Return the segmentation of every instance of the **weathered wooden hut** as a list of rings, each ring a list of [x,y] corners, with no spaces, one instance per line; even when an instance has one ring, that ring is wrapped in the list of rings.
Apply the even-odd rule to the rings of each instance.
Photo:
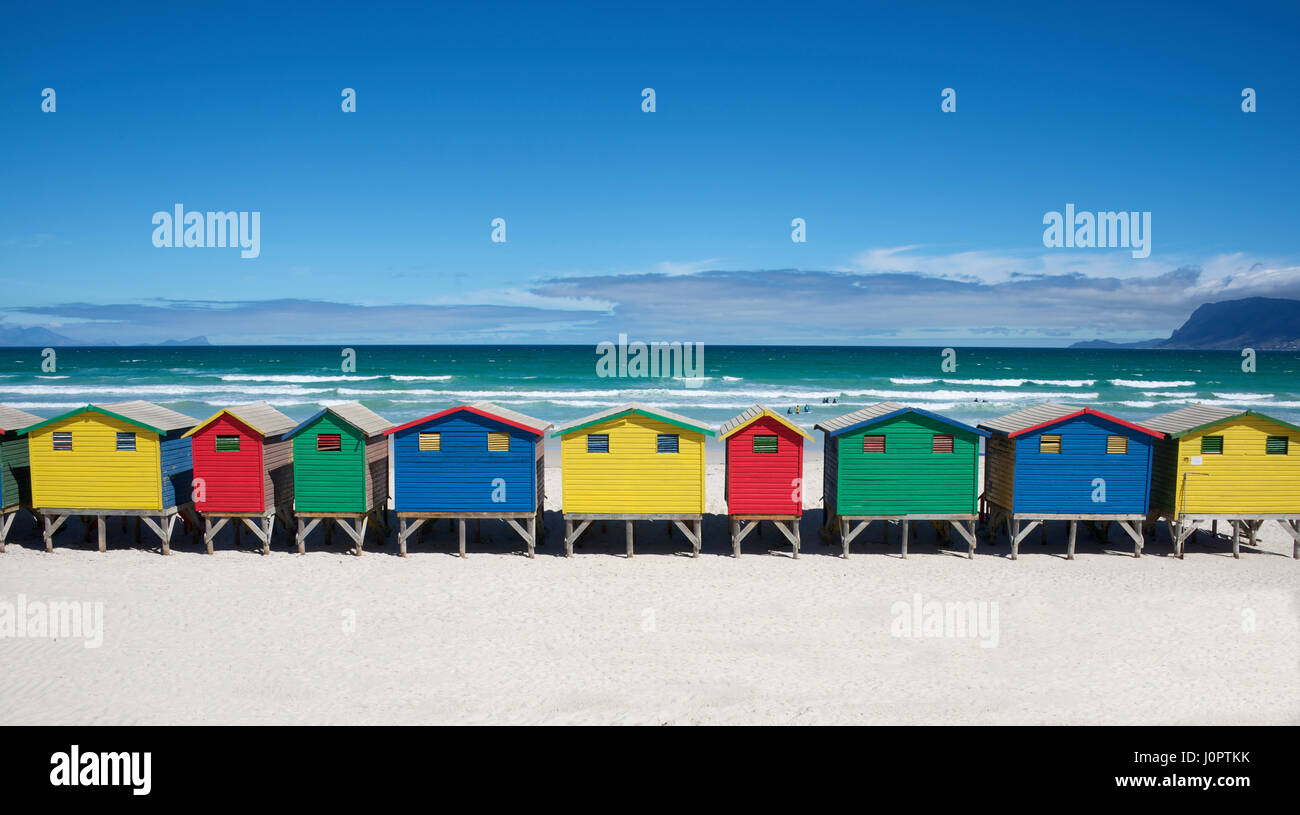
[[[136,517],[138,540],[141,521],[161,539],[163,554],[169,554],[171,534],[180,516],[197,524],[191,505],[192,463],[190,439],[184,434],[198,422],[193,418],[145,401],[137,400],[78,408],[26,428],[31,466],[33,508],[43,516],[46,549],[52,551],[54,534],[70,516],[81,516],[84,522],[97,521],[100,551],[106,548],[105,518],[113,516]]]
[[[818,423],[815,427],[825,433],[823,476],[824,534],[828,535],[838,528],[845,558],[853,540],[874,521],[882,521],[887,535],[889,522],[900,523],[903,557],[907,556],[909,532],[915,521],[929,521],[946,536],[953,529],[966,541],[968,557],[973,557],[976,542],[974,526],[978,516],[979,472],[979,443],[990,433],[926,410],[886,401]]]
[[[318,525],[324,523],[327,539],[334,526],[341,528],[356,544],[355,554],[361,555],[369,524],[372,519],[386,536],[385,518],[389,493],[389,444],[384,432],[393,424],[356,401],[327,407],[293,428],[284,438],[292,441],[294,493],[294,512],[297,524],[296,539],[299,553],[304,553],[306,539]]]
[[[798,557],[800,546],[799,522],[802,515],[802,487],[804,440],[813,438],[799,427],[762,405],[755,405],[722,424],[717,437],[725,442],[726,456],[725,492],[733,553],[738,558],[742,540],[764,521],[772,522],[791,543],[794,557]]]
[[[1134,540],[1134,557],[1140,557],[1143,545],[1143,525],[1150,509],[1150,488],[1154,445],[1162,433],[1090,408],[1045,402],[981,423],[980,427],[993,432],[987,444],[985,490],[991,529],[1005,519],[1014,559],[1020,544],[1036,526],[1055,520],[1069,521],[1068,557],[1073,558],[1077,521],[1116,523]]]
[[[232,520],[237,542],[241,526],[245,526],[261,541],[263,554],[267,554],[277,516],[288,529],[292,522],[293,500],[292,445],[285,435],[296,426],[295,421],[263,401],[224,409],[209,417],[187,433],[191,440],[194,469],[194,506],[203,517],[205,545],[211,555],[214,536]]]
[[[705,438],[715,435],[713,429],[683,416],[632,402],[581,418],[561,427],[551,435],[561,438],[563,510],[566,529],[566,554],[571,556],[574,543],[593,521],[624,520],[628,557],[633,556],[633,523],[637,520],[665,520],[677,526],[692,544],[695,555],[699,555],[705,500]]]
[[[43,420],[38,417],[14,408],[0,405],[0,553],[4,552],[7,536],[19,510],[31,507],[31,484],[27,437],[18,432]]]
[[[1267,520],[1276,520],[1293,539],[1293,556],[1300,559],[1300,427],[1251,410],[1203,405],[1192,405],[1149,419],[1144,425],[1165,435],[1155,446],[1152,494],[1153,510],[1166,520],[1180,558],[1198,522],[1210,521],[1216,533],[1219,520],[1231,523],[1234,558],[1239,556],[1243,536],[1253,545],[1260,526]]]
[[[496,519],[504,521],[522,537],[532,558],[544,507],[544,436],[552,424],[484,401],[447,409],[384,431],[392,440],[394,508],[399,522],[398,537],[402,556],[406,555],[407,541],[427,521],[452,518],[458,522],[459,553],[465,557],[466,520]]]

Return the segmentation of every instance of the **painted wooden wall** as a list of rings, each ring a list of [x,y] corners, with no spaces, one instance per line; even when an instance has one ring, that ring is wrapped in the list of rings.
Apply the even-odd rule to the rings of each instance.
[[[726,496],[729,514],[768,514],[801,515],[802,503],[793,496],[799,485],[791,482],[802,478],[803,449],[804,437],[770,416],[760,416],[726,439]],[[754,453],[754,439],[756,435],[777,436],[777,450],[772,453]]]
[[[638,414],[629,414],[565,435],[561,442],[563,511],[567,513],[700,514],[704,513],[704,434]],[[587,453],[587,435],[604,432],[609,435],[609,453]],[[657,453],[657,436],[662,433],[679,435],[678,453]]]
[[[1198,433],[1162,442],[1161,466],[1156,472],[1157,492],[1164,510],[1173,512],[1230,515],[1300,513],[1300,433],[1256,416],[1246,415]],[[1288,436],[1288,451],[1285,455],[1265,453],[1268,436]],[[1222,454],[1201,454],[1203,436],[1223,436]],[[1191,463],[1199,456],[1202,464]],[[1179,446],[1171,455],[1175,442]]]
[[[294,504],[294,490],[292,456],[292,440],[287,440],[281,437],[263,441],[262,454],[264,478],[263,487],[264,500],[268,510],[273,509],[283,512],[291,512]]]
[[[24,436],[20,436],[10,433],[0,437],[0,509],[21,505],[30,505],[31,497],[30,466],[28,452],[28,439]]]
[[[27,435],[32,471],[33,506],[49,508],[120,509],[163,509],[160,445],[158,436],[128,423],[98,414],[84,413],[43,427]],[[117,451],[116,444],[118,431],[136,433],[136,451]],[[52,435],[56,432],[71,432],[73,443],[72,451],[54,451]]]
[[[830,441],[838,443],[838,470],[834,485],[839,515],[968,514],[975,512],[978,486],[979,435],[915,413],[906,413],[891,419],[840,435]],[[863,453],[864,435],[885,435],[885,453]],[[934,435],[953,436],[953,453],[933,453]]]
[[[204,501],[195,500],[195,507],[198,511],[259,513],[265,511],[265,477],[263,466],[261,436],[227,414],[219,417],[191,437],[194,463],[194,476],[204,482]],[[217,451],[216,445],[217,436],[236,436],[239,441],[239,451]]]
[[[527,431],[466,411],[458,411],[393,434],[394,478],[394,508],[400,512],[534,512],[537,507],[537,449],[542,440]],[[488,451],[488,434],[499,432],[509,434],[509,451]],[[430,432],[440,433],[440,449],[436,451],[419,451],[419,435]],[[504,496],[493,486],[496,478],[504,481]],[[494,495],[505,499],[495,502]]]
[[[994,432],[986,441],[985,470],[984,479],[986,499],[993,504],[1008,510],[1014,507],[1015,463],[1016,442],[1005,435]]]
[[[188,504],[192,499],[193,468],[191,439],[183,435],[190,428],[184,428],[170,433],[160,440],[162,507],[170,507]]]
[[[327,412],[292,438],[295,510],[302,512],[326,512],[359,513],[370,509],[365,490],[367,484],[366,439],[358,429]],[[331,452],[318,452],[317,437],[321,434],[339,434],[342,450]]]
[[[366,442],[365,455],[365,468],[364,495],[367,501],[367,509],[386,508],[389,496],[389,465],[390,461],[389,444],[389,437],[380,434],[369,438]]]
[[[1012,512],[1055,514],[1146,514],[1149,507],[1154,438],[1140,431],[1109,422],[1097,416],[1087,414],[1015,438],[1014,493]],[[1061,435],[1061,452],[1057,454],[1040,453],[1041,434]],[[1112,435],[1128,437],[1128,452],[1124,454],[1107,454],[1107,438]],[[1096,479],[1104,480],[1105,501],[1093,501],[1097,492]]]

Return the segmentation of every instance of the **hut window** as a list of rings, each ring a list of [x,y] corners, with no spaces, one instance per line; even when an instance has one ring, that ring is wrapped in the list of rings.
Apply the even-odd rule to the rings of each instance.
[[[932,453],[954,453],[954,437],[951,435],[934,435],[932,439]]]
[[[341,451],[341,434],[317,434],[317,452],[334,452]]]
[[[435,452],[440,451],[441,447],[440,440],[440,432],[421,432],[418,436],[418,450],[422,452]]]
[[[240,437],[237,435],[217,435],[215,438],[215,452],[239,452],[240,448]]]
[[[53,450],[58,451],[70,451],[73,449],[72,444],[72,436],[71,432],[53,432]]]
[[[759,435],[757,434],[752,437],[752,453],[774,454],[778,452],[778,437],[775,435]]]
[[[863,453],[880,453],[882,454],[886,452],[886,443],[884,435],[865,435],[863,438]]]
[[[607,434],[589,434],[587,437],[587,452],[592,453],[609,453],[609,438]]]
[[[1061,437],[1059,434],[1045,435],[1040,436],[1040,454],[1061,454]]]
[[[136,451],[136,434],[133,432],[118,432],[116,435],[116,451]]]
[[[1201,451],[1202,455],[1213,454],[1223,454],[1223,436],[1203,436],[1201,439]]]
[[[488,451],[493,452],[509,452],[510,448],[510,437],[508,433],[500,432],[489,432],[487,435],[487,441]]]
[[[1288,436],[1269,436],[1266,441],[1266,454],[1279,455],[1287,455],[1288,451]]]
[[[1123,455],[1128,453],[1128,440],[1127,436],[1111,435],[1107,437],[1107,443],[1106,450],[1107,454],[1114,454]]]
[[[677,453],[679,450],[679,438],[678,434],[659,434],[657,438],[657,452],[662,453]]]

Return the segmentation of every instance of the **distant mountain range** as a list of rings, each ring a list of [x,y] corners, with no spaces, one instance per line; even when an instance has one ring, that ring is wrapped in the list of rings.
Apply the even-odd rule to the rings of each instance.
[[[8,327],[0,326],[0,347],[57,347],[80,346],[118,346],[117,342],[105,341],[82,340],[71,338],[42,327]],[[205,336],[198,336],[182,340],[168,340],[156,345],[167,346],[206,346],[211,345]],[[140,345],[149,345],[147,342]]]
[[[1245,348],[1260,350],[1300,350],[1300,300],[1255,297],[1204,304],[1198,307],[1185,322],[1166,339],[1153,339],[1127,343],[1117,343],[1101,340],[1072,343],[1071,348],[1137,348],[1199,350],[1239,350]]]

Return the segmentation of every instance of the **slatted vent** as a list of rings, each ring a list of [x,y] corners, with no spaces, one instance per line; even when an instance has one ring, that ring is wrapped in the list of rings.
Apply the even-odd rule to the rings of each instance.
[[[238,452],[240,449],[240,437],[237,435],[217,435],[215,439],[215,452]]]
[[[318,452],[336,452],[341,451],[341,434],[317,434],[317,448]]]
[[[589,434],[587,437],[587,452],[592,453],[609,453],[609,438],[607,434]]]
[[[70,451],[73,449],[72,444],[72,436],[71,432],[55,432],[52,434],[53,450],[58,451]]]
[[[886,452],[886,443],[884,435],[865,435],[863,438],[863,453],[880,453],[882,454]]]
[[[934,435],[932,441],[932,453],[954,453],[954,437],[951,435]]]
[[[753,453],[774,454],[778,452],[778,437],[775,435],[759,435],[757,434],[752,437],[753,441]]]
[[[1040,436],[1040,454],[1061,454],[1061,437],[1059,434],[1045,435]]]
[[[1128,437],[1117,435],[1111,435],[1107,437],[1107,443],[1106,450],[1107,454],[1125,455],[1128,451]]]
[[[422,452],[435,452],[440,451],[441,447],[440,438],[440,432],[420,432],[418,438],[418,450]]]
[[[679,438],[677,434],[659,434],[657,438],[657,452],[662,453],[677,453],[679,448]]]
[[[1201,451],[1202,455],[1212,454],[1217,455],[1223,453],[1223,436],[1203,436],[1201,439]]]
[[[1288,436],[1269,436],[1266,441],[1266,454],[1275,455],[1288,455]]]
[[[491,452],[508,452],[510,448],[510,437],[508,433],[500,432],[489,432],[487,438],[488,450]]]
[[[133,432],[118,432],[116,435],[116,450],[129,452],[136,450],[136,434]]]

